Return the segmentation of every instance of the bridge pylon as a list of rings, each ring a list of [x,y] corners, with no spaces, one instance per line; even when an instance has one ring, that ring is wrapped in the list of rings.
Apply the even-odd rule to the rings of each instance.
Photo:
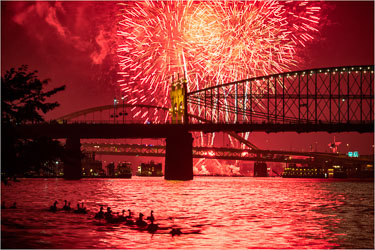
[[[165,168],[165,180],[193,180],[193,141],[192,134],[188,132],[185,126],[181,126],[177,131],[177,132],[169,134],[166,139]],[[178,77],[177,81],[174,81],[174,76],[172,76],[172,81],[170,89],[170,95],[171,105],[170,112],[172,124],[183,124],[188,125],[187,102],[187,81],[185,78],[181,79]]]
[[[185,78],[174,81],[174,77],[172,77],[172,81],[170,89],[170,93],[171,107],[170,109],[171,121],[172,124],[187,124],[188,122],[187,107],[187,81]]]
[[[193,180],[193,141],[192,134],[186,130],[182,129],[178,134],[173,134],[169,135],[166,139],[166,144],[165,167],[165,180]]]
[[[80,138],[78,137],[68,137],[66,140],[66,145],[65,147],[66,151],[66,155],[64,161],[64,179],[68,179],[73,180],[81,179],[81,147]]]

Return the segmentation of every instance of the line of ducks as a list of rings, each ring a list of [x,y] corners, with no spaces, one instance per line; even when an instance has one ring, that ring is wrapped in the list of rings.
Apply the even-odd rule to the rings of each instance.
[[[86,207],[84,207],[84,203],[82,201],[81,205],[81,207],[79,203],[77,203],[77,209],[72,211],[75,213],[84,214],[87,214],[88,211]],[[68,204],[66,200],[64,200],[65,203],[62,209],[62,210],[66,211],[70,211],[73,209],[70,206],[71,203],[69,202]],[[57,206],[58,202],[56,201],[50,206],[49,211],[52,212],[56,212],[57,210]]]
[[[144,214],[140,213],[138,218],[134,222],[132,215],[131,209],[127,209],[129,215],[125,216],[125,210],[122,210],[121,215],[118,211],[115,216],[109,206],[106,212],[103,211],[103,206],[101,206],[99,212],[95,213],[94,219],[100,219],[98,220],[104,219],[108,223],[121,223],[125,222],[126,225],[133,226],[133,225],[137,226],[141,229],[144,229],[151,233],[155,233],[159,229],[169,229],[164,227],[159,227],[159,225],[154,223],[155,219],[153,213],[152,209],[150,215],[145,219],[150,221],[150,224],[143,220]],[[77,209],[72,212],[82,214],[87,214],[88,210],[84,207],[84,203],[82,201],[81,206],[77,202]],[[173,236],[183,234],[179,228],[173,228],[169,233]],[[52,212],[57,212],[57,206],[58,202],[56,201],[50,206],[49,211]],[[64,201],[65,203],[62,210],[67,211],[71,211],[70,202],[68,203],[65,199]]]

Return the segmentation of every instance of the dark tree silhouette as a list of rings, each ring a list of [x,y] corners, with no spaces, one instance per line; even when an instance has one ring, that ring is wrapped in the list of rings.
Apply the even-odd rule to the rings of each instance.
[[[13,68],[7,71],[1,79],[1,88],[2,92],[1,96],[2,114],[2,123],[15,123],[40,122],[44,120],[40,112],[45,113],[59,106],[57,102],[48,103],[45,99],[65,89],[65,85],[58,87],[46,92],[43,92],[43,87],[47,85],[50,80],[48,79],[40,81],[37,76],[37,71],[29,72],[26,65],[22,65],[17,71]]]
[[[2,118],[2,130],[20,124],[26,123],[43,122],[44,119],[42,115],[48,112],[59,106],[58,102],[46,102],[47,98],[65,89],[65,85],[53,89],[49,91],[44,91],[44,87],[49,83],[50,79],[42,80],[38,79],[37,71],[29,72],[27,65],[22,65],[17,71],[13,68],[7,71],[1,79],[1,96]],[[28,171],[32,170],[37,171],[46,166],[48,162],[61,158],[63,149],[59,141],[56,141],[49,138],[42,138],[34,140],[26,140],[16,139],[15,135],[9,132],[12,129],[6,129],[6,133],[2,133],[1,141],[2,151],[1,167],[2,173],[8,176],[21,175]]]

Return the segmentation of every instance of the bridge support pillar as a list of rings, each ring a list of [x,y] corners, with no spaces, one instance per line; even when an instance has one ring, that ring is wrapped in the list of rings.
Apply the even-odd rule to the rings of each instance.
[[[187,131],[183,131],[183,133],[173,135],[173,134],[167,137],[166,142],[165,168],[165,173],[164,175],[166,180],[193,180],[193,156],[192,152],[193,146],[193,141],[192,134]]]
[[[267,164],[262,162],[255,162],[254,165],[254,177],[268,177],[267,168]]]
[[[81,178],[81,147],[80,138],[76,137],[66,138],[66,143],[65,147],[66,155],[64,161],[64,178],[72,180],[72,179],[76,179],[76,180]]]

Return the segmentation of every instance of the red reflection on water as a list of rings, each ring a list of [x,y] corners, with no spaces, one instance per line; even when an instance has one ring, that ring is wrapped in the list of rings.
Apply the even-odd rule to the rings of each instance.
[[[220,178],[216,177],[196,178],[192,181],[166,181],[162,178],[135,178],[129,179],[86,179],[78,181],[22,179],[20,183],[2,187],[2,198],[8,205],[17,200],[18,208],[14,210],[6,209],[2,211],[2,247],[31,248],[127,248],[131,249],[148,248],[194,248],[198,249],[249,248],[365,248],[373,245],[373,183],[332,182],[307,179],[253,178]],[[153,209],[156,221],[162,228],[181,228],[183,235],[171,237],[168,230],[159,230],[154,235],[122,223],[112,224],[92,219],[101,206],[110,206],[115,213],[131,209],[136,217],[141,212],[147,217]],[[64,198],[73,205],[82,201],[89,210],[88,214],[77,214],[60,211],[53,213],[47,211],[54,200],[58,200],[58,208],[62,207]]]

